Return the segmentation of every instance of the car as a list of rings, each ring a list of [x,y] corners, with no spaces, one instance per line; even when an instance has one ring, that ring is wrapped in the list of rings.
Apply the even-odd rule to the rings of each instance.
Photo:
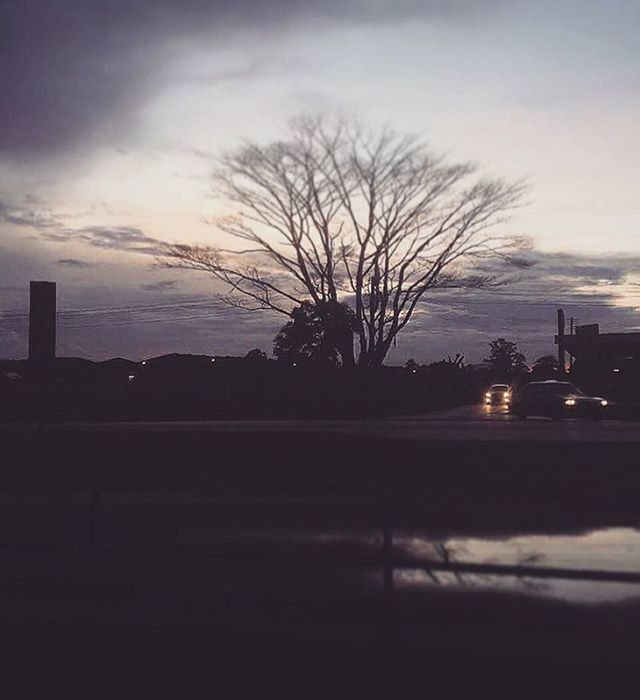
[[[515,394],[511,406],[511,413],[523,420],[529,416],[543,416],[556,420],[567,417],[583,417],[598,420],[605,417],[609,403],[605,398],[586,395],[572,383],[565,381],[548,380],[532,382],[527,384]]]
[[[484,396],[484,404],[489,406],[492,405],[499,405],[508,406],[511,399],[511,390],[508,384],[494,384],[489,387]]]

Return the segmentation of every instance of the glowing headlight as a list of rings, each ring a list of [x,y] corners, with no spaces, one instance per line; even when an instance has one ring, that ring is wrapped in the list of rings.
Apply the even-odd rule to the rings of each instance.
[[[604,399],[600,401],[600,405],[604,407],[608,405],[608,401],[605,399]]]
[[[491,392],[486,392],[485,394],[485,398],[488,399],[492,398],[491,397]]]
[[[503,399],[508,401],[510,398],[510,393],[508,392],[504,392],[503,395]]]
[[[570,398],[565,400],[565,405],[568,406],[575,406],[576,402],[576,400],[572,398]]]

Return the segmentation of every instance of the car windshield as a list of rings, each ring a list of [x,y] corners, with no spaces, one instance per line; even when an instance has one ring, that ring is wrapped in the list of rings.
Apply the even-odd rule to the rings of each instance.
[[[545,396],[555,396],[578,395],[582,395],[582,392],[574,385],[570,383],[551,383],[547,384],[535,384],[530,386],[527,392],[528,395]]]
[[[500,384],[495,384],[497,385],[493,385],[490,387],[490,391],[508,391],[508,385]]]

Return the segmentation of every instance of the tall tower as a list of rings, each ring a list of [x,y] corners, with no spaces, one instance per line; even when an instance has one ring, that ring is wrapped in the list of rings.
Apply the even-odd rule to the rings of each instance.
[[[42,361],[53,360],[56,355],[56,283],[43,281],[30,281],[29,333],[29,359],[33,361]]]

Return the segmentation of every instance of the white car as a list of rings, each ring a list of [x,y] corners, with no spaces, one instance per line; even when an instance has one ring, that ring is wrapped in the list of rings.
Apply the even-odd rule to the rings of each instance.
[[[497,405],[508,406],[511,400],[511,390],[509,385],[505,384],[494,384],[489,387],[484,396],[484,405]]]

